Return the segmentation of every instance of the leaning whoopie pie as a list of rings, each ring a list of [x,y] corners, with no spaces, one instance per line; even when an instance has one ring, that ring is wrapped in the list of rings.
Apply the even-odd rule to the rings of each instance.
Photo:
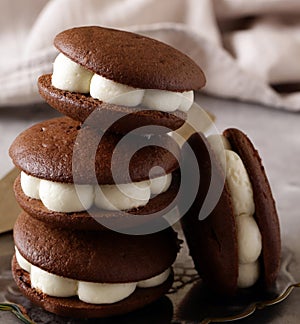
[[[170,130],[175,130],[182,126],[193,101],[194,96],[193,91],[202,88],[205,84],[205,78],[203,72],[192,59],[170,46],[156,40],[130,32],[94,26],[72,28],[61,32],[55,37],[54,45],[60,52],[54,62],[52,75],[48,74],[40,77],[38,83],[40,94],[51,106],[66,115],[81,122],[85,121],[103,130],[110,128],[111,132],[124,133],[140,127],[149,125],[153,126],[157,125],[166,127]],[[151,127],[146,133],[166,133],[166,129]],[[92,112],[93,116],[87,120],[87,118]],[[145,134],[145,129],[140,131]]]
[[[170,228],[157,233],[145,235],[128,235],[117,233],[113,231],[102,231],[100,236],[98,231],[81,231],[49,227],[46,223],[40,221],[23,212],[18,218],[14,227],[14,238],[16,249],[16,253],[12,261],[13,276],[21,292],[36,304],[51,312],[64,316],[79,317],[104,317],[126,313],[142,307],[154,301],[166,293],[172,285],[173,277],[171,266],[175,260],[179,247],[177,237],[174,231]]]
[[[221,135],[212,135],[207,138],[200,134],[194,134],[189,138],[188,142],[197,157],[200,171],[200,183],[197,197],[189,210],[180,221],[182,225],[189,248],[197,270],[205,283],[219,293],[227,295],[235,295],[240,289],[260,285],[265,288],[271,288],[276,280],[280,266],[281,244],[279,222],[273,197],[259,154],[245,134],[237,129],[228,129]],[[213,183],[219,186],[223,184],[222,180],[225,179],[224,187],[219,198],[210,214],[203,220],[199,220],[199,214],[207,195],[212,179],[213,171],[216,177]],[[187,156],[184,162],[188,167],[189,160]],[[190,181],[193,181],[193,175],[191,171]],[[183,159],[186,153],[182,152]]]
[[[166,212],[165,208],[170,208],[177,194],[180,181],[178,171],[179,148],[169,135],[157,135],[150,138],[139,136],[126,136],[126,141],[121,142],[122,137],[109,133],[103,134],[90,127],[81,127],[80,123],[67,117],[61,117],[39,123],[22,132],[15,140],[10,148],[10,155],[15,165],[22,171],[15,183],[15,192],[17,200],[23,209],[32,216],[39,219],[60,227],[70,227],[80,229],[99,229],[100,224],[96,220],[101,220],[115,221],[120,227],[124,225],[133,226],[129,221],[128,217],[122,218],[122,211],[126,211],[133,215],[133,222],[142,215],[155,215],[160,216],[159,211]],[[91,211],[94,217],[90,217],[86,210]]]

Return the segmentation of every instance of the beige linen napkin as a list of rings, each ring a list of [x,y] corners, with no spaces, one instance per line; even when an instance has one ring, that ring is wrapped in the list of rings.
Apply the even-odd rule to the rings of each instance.
[[[128,29],[162,40],[176,47],[190,56],[202,67],[207,77],[207,85],[204,90],[208,93],[223,97],[256,102],[277,108],[282,108],[296,111],[300,111],[300,92],[295,91],[288,94],[279,93],[271,86],[280,84],[293,83],[296,87],[300,84],[299,61],[300,0],[294,0],[162,0],[46,0],[34,1],[3,0],[1,8],[0,33],[1,48],[0,53],[0,82],[2,88],[0,94],[0,105],[16,105],[41,101],[37,92],[36,81],[38,76],[43,73],[51,72],[53,61],[57,52],[52,45],[53,38],[60,30],[80,25],[100,25]]]

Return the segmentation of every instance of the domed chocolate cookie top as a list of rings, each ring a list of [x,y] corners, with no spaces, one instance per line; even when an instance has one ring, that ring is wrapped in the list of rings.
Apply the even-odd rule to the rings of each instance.
[[[159,41],[140,35],[124,31],[93,26],[70,29],[62,32],[55,37],[54,43],[58,50],[75,62],[99,75],[116,82],[136,88],[149,89],[159,89],[180,92],[192,90],[197,90],[204,86],[205,82],[205,78],[202,71],[194,61],[184,54],[173,48]]]
[[[202,134],[193,134],[184,145],[182,154],[183,158],[183,166],[190,170],[188,177],[189,181],[194,182],[194,174],[193,169],[189,167],[190,161],[187,154],[189,144],[194,152],[198,162],[201,182],[200,182],[196,198],[190,209],[181,219],[181,223],[188,246],[190,255],[192,256],[196,269],[203,280],[209,284],[214,290],[222,293],[231,294],[235,293],[237,288],[238,266],[238,258],[236,230],[230,197],[230,193],[226,184],[212,212],[203,220],[199,221],[199,214],[212,181],[212,171],[214,168],[218,180],[214,183],[222,183],[222,174],[216,170],[217,161],[214,159],[210,160],[210,156],[206,139]],[[185,193],[180,198],[183,202],[186,200]]]
[[[179,147],[168,135],[150,137],[133,136],[122,140],[122,137],[107,133],[104,135],[89,127],[81,127],[80,123],[66,117],[62,117],[39,123],[22,132],[15,140],[10,149],[10,155],[16,166],[29,175],[42,179],[65,183],[90,184],[107,184],[135,182],[146,180],[150,177],[158,177],[171,172],[178,168]]]
[[[50,227],[46,224],[35,219],[23,212],[17,220],[14,229],[14,241],[19,252],[29,263],[50,273],[67,278],[90,282],[107,283],[125,283],[136,282],[156,276],[170,267],[175,261],[179,246],[175,232],[170,228],[157,233],[145,235],[130,235],[122,234],[112,231],[104,231],[100,233],[93,231],[77,231]]]

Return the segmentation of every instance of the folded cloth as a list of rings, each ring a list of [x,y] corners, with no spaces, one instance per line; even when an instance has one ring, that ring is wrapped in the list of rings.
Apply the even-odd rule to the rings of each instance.
[[[195,60],[203,69],[207,78],[207,84],[203,91],[217,96],[255,102],[273,107],[296,111],[300,111],[300,92],[281,93],[277,91],[282,84],[292,84],[295,91],[300,83],[300,66],[299,62],[300,44],[300,0],[254,0],[250,1],[238,0],[83,0],[46,0],[34,1],[2,0],[0,27],[0,80],[2,88],[0,95],[0,106],[27,104],[37,102],[41,100],[37,92],[36,81],[40,74],[52,72],[52,63],[57,53],[52,43],[55,35],[65,29],[82,25],[98,25],[119,28],[136,32],[164,41],[184,52]]]

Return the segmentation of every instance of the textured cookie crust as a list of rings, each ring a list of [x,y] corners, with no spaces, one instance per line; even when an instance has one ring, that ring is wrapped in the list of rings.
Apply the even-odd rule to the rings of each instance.
[[[101,305],[96,305],[82,302],[77,297],[65,298],[58,298],[49,296],[39,292],[31,287],[30,278],[29,274],[20,268],[14,255],[12,262],[12,271],[15,282],[22,293],[34,303],[48,311],[63,316],[77,318],[99,318],[119,315],[127,313],[143,307],[153,302],[165,294],[171,287],[173,280],[173,275],[171,275],[166,282],[159,286],[151,288],[141,289],[138,288],[132,295],[121,301],[113,304]]]
[[[154,178],[164,174],[163,170],[168,174],[178,168],[179,147],[171,137],[166,135],[148,137],[134,136],[129,140],[117,146],[122,137],[109,133],[103,135],[92,128],[88,127],[81,128],[81,124],[67,117],[61,117],[39,123],[22,132],[15,140],[11,146],[9,151],[14,164],[26,173],[39,178],[66,183],[72,183],[75,179],[77,184],[92,184],[96,183],[107,184],[135,182],[149,179],[149,170]],[[126,161],[130,161],[129,166],[129,173]],[[112,175],[113,170],[114,179]]]
[[[23,212],[18,218],[14,227],[14,241],[21,255],[32,264],[48,272],[68,278],[84,281],[106,283],[118,283],[135,282],[149,278],[161,273],[171,266],[175,260],[178,250],[178,243],[177,236],[171,228],[153,234],[143,235],[130,235],[122,234],[112,231],[80,231],[50,227],[46,224],[35,219]]]
[[[281,248],[281,239],[279,222],[275,202],[271,190],[270,185],[263,166],[258,152],[249,139],[244,133],[237,129],[232,128],[226,130],[224,133],[231,145],[233,150],[239,155],[243,162],[247,171],[252,184],[255,207],[255,212],[254,217],[260,230],[262,237],[262,254],[264,274],[264,282],[267,287],[269,287],[273,285],[277,277],[280,268]]]
[[[183,148],[183,163],[185,167],[191,170],[189,177],[191,182],[194,181],[194,171],[189,165],[189,159],[185,159],[185,151],[189,144],[194,152],[198,162],[200,173],[200,183],[197,195],[192,206],[189,210],[181,219],[182,226],[193,261],[198,272],[202,279],[213,289],[219,293],[227,295],[234,295],[237,290],[238,268],[238,260],[237,239],[236,226],[233,213],[230,193],[226,183],[218,202],[212,211],[205,220],[198,221],[199,212],[206,197],[211,183],[211,178],[212,168],[218,173],[218,164],[212,153],[208,149],[208,143],[203,135],[195,133],[189,138],[188,142]],[[221,185],[223,177],[219,169],[218,180]],[[179,199],[186,199],[184,196]],[[211,154],[212,160],[210,159]]]
[[[126,211],[126,216],[123,212],[102,210],[95,207],[89,210],[90,214],[86,211],[70,213],[64,213],[51,211],[46,208],[40,200],[30,198],[23,193],[20,183],[20,176],[15,180],[14,190],[17,201],[23,210],[33,217],[48,224],[49,226],[83,230],[103,230],[108,227],[122,230],[138,226],[162,217],[176,204],[180,181],[178,174],[173,174],[173,180],[169,190],[151,199],[146,206]]]
[[[170,46],[153,39],[133,33],[112,29],[95,26],[89,26],[85,27],[79,27],[63,31],[55,37],[54,44],[59,51],[63,53],[72,60],[86,68],[102,76],[117,82],[137,88],[150,89],[158,89],[181,92],[192,90],[197,90],[204,86],[205,82],[205,78],[201,69],[194,61],[184,54]]]
[[[73,92],[58,89],[52,86],[51,81],[51,75],[41,75],[38,80],[38,86],[40,94],[46,101],[49,105],[65,115],[82,122],[86,122],[91,126],[105,131],[109,128],[110,132],[125,134],[133,130],[141,134],[156,134],[163,133],[180,128],[184,123],[188,115],[181,111],[176,111],[171,113],[152,110],[144,107],[128,107],[106,103],[93,98],[89,95]],[[149,130],[141,129],[144,126],[153,126]],[[168,129],[154,127],[156,126],[162,126]]]

